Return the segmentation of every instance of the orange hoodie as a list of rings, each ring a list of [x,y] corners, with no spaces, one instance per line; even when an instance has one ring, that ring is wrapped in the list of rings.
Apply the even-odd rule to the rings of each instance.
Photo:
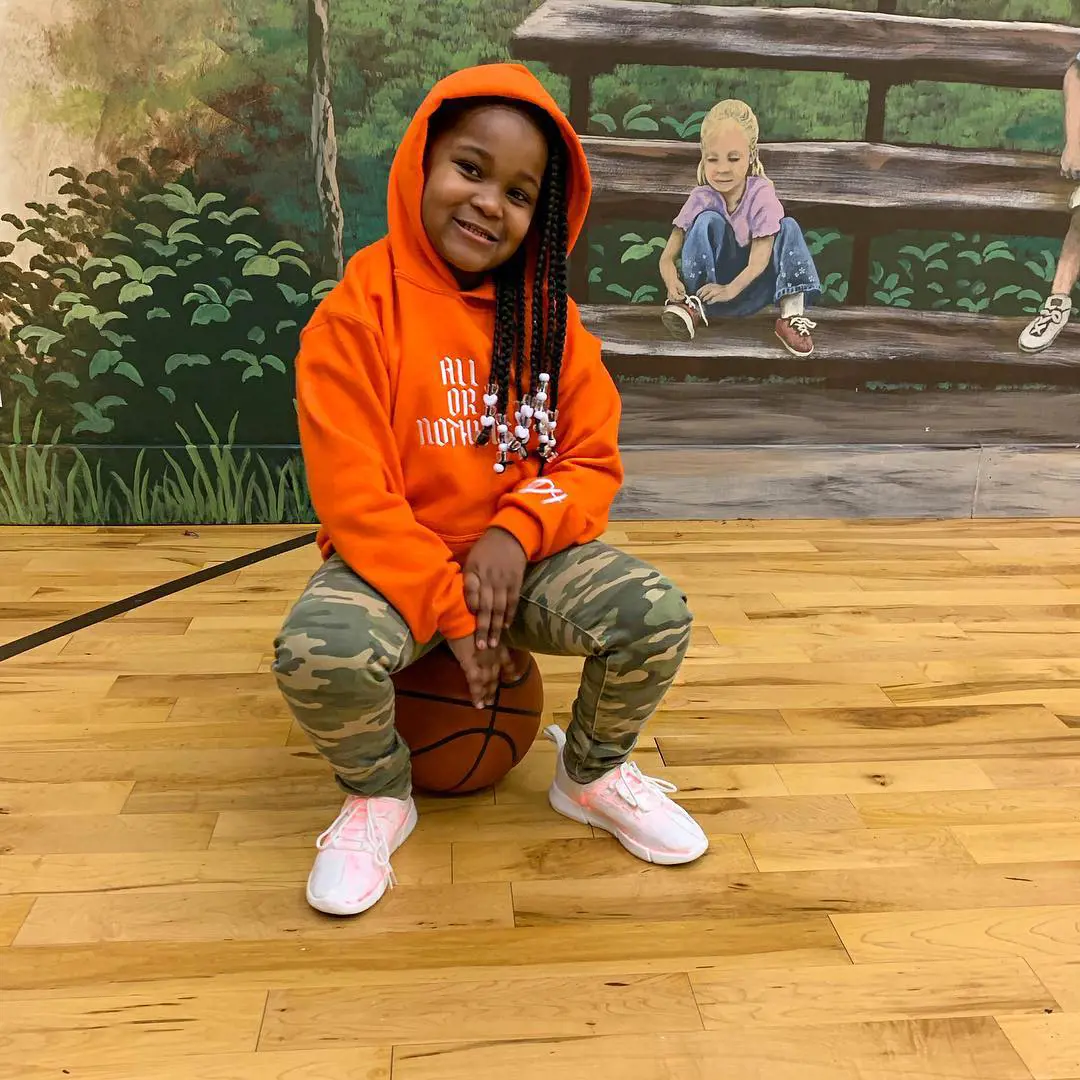
[[[609,508],[624,478],[618,447],[621,397],[601,361],[599,341],[583,329],[576,305],[569,301],[566,347],[559,382],[558,452],[540,476],[534,444],[526,462],[515,456],[502,475],[494,473],[494,448],[473,446],[490,371],[495,314],[493,282],[464,292],[431,244],[421,222],[424,152],[429,118],[446,99],[486,95],[510,97],[538,104],[553,117],[566,143],[569,164],[568,203],[569,246],[580,234],[591,194],[591,181],[582,144],[552,98],[524,66],[496,63],[459,71],[435,85],[410,123],[394,159],[388,182],[388,235],[352,256],[342,281],[326,296],[303,331],[295,369],[300,437],[313,504],[321,523],[316,540],[325,559],[335,552],[399,611],[417,641],[428,642],[438,630],[448,639],[475,633],[475,619],[466,605],[461,567],[472,545],[489,526],[499,526],[517,537],[531,562],[596,538],[607,527]]]

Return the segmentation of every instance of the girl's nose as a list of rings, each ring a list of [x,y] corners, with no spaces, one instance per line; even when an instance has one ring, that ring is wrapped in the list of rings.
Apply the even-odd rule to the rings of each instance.
[[[475,208],[489,217],[498,217],[501,209],[501,200],[495,190],[486,186],[481,186],[475,190],[471,201]]]

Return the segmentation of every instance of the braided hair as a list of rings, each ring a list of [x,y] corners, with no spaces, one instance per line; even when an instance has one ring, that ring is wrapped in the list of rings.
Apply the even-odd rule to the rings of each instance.
[[[565,144],[551,117],[540,107],[519,100],[493,97],[460,99],[444,103],[429,123],[429,138],[453,125],[465,112],[479,104],[501,104],[524,112],[540,127],[548,146],[548,160],[530,233],[511,258],[495,269],[495,319],[490,381],[486,396],[487,410],[475,442],[479,447],[494,439],[500,449],[494,470],[502,473],[512,452],[525,459],[532,421],[537,421],[541,470],[554,453],[560,371],[565,346],[567,323],[567,254],[568,240],[567,195],[568,165]],[[516,396],[517,410],[512,411],[512,393]]]

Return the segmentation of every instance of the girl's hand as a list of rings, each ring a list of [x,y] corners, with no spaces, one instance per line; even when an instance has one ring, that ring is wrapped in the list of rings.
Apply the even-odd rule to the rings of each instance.
[[[511,624],[515,615],[527,562],[524,550],[511,534],[499,528],[488,528],[471,550],[463,568],[466,602],[477,620],[475,646],[478,651],[498,647],[503,630]]]
[[[478,653],[475,641],[471,634],[461,638],[449,639],[447,643],[464,672],[474,706],[479,709],[490,706],[493,702],[497,690],[504,661],[502,654],[506,653],[505,647],[491,650],[483,654]]]
[[[735,298],[739,291],[733,288],[731,284],[722,285],[709,283],[698,289],[697,294],[702,303],[713,303],[726,302]]]
[[[673,281],[667,283],[667,296],[669,300],[679,302],[684,301],[687,297],[687,293],[683,282],[676,276]]]

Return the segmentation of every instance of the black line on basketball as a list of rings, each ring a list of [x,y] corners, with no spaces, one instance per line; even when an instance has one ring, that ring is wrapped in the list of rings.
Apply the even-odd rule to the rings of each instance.
[[[407,697],[419,700],[424,700],[444,704],[465,706],[466,702],[461,699],[426,692],[407,689],[394,689],[397,697]],[[500,710],[508,714],[527,716],[541,716],[540,712],[510,706],[506,706]]]
[[[497,720],[501,690],[501,685],[496,691],[489,714],[488,724],[483,732],[484,736],[482,744],[474,759],[473,763],[465,775],[448,790],[452,791],[466,784],[478,767],[485,754],[491,740],[492,734],[497,732],[495,725]],[[516,746],[506,733],[498,731],[510,745],[511,751],[512,763],[516,765]]]
[[[434,742],[416,750],[410,751],[410,757],[420,756],[425,753],[442,747],[460,737],[470,735],[484,735],[489,730],[483,726],[455,731]],[[513,745],[513,741],[508,733],[495,729],[491,734],[501,737]]]

